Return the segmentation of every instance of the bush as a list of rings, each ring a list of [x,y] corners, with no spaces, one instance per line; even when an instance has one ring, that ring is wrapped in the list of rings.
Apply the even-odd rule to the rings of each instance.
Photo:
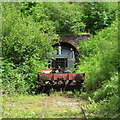
[[[82,65],[78,65],[77,68],[77,72],[82,72],[86,73],[86,77],[85,79],[86,83],[86,87],[88,91],[91,90],[95,90],[100,87],[101,87],[103,81],[109,80],[114,72],[117,72],[119,64],[118,57],[118,49],[117,30],[117,22],[114,22],[112,26],[103,30],[96,35],[91,38],[90,41],[81,43],[80,48],[80,52],[81,54],[80,63]]]
[[[118,48],[118,41],[117,37],[118,33],[117,25],[117,21],[115,21],[111,26],[103,30],[96,35],[91,38],[90,41],[82,43],[80,44],[82,44],[80,48],[81,54],[81,65],[78,65],[77,68],[77,72],[81,72],[86,73],[85,82],[86,80],[86,89],[88,93],[91,93],[92,91],[91,99],[91,103],[86,107],[89,112],[94,113],[94,114],[95,115],[91,114],[91,117],[108,118],[117,118],[119,114],[118,109],[118,99],[119,101],[118,92],[118,70],[119,64],[118,55],[119,57]]]
[[[37,84],[37,75],[40,70],[44,68],[47,68],[48,63],[47,63],[49,58],[51,57],[54,51],[52,45],[56,43],[57,42],[59,38],[57,34],[53,33],[54,29],[54,28],[51,24],[51,22],[47,21],[44,19],[40,22],[35,22],[33,18],[30,16],[22,16],[22,15],[19,9],[17,9],[16,8],[15,3],[3,3],[2,9],[3,11],[3,28],[2,26],[3,32],[2,36],[3,40],[3,45],[2,43],[3,51],[4,66],[3,68],[4,72],[3,73],[3,89],[7,90],[10,92],[20,92],[18,93],[30,92],[28,93],[34,92]],[[18,6],[17,7],[19,8],[19,4],[17,4]],[[45,30],[50,29],[47,31]]]

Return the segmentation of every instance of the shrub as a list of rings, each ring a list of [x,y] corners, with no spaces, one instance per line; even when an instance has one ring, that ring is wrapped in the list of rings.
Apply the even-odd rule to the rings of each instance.
[[[30,16],[23,16],[20,11],[20,10],[16,8],[15,3],[3,3],[2,9],[3,11],[3,25],[2,29],[3,29],[2,34],[3,42],[2,46],[3,50],[3,59],[5,60],[3,64],[4,64],[3,71],[4,69],[3,76],[3,89],[5,89],[11,92],[20,92],[18,93],[30,92],[28,93],[34,92],[37,84],[37,75],[40,70],[44,68],[47,68],[47,64],[48,60],[52,55],[54,51],[52,45],[56,43],[57,42],[59,38],[57,34],[53,33],[54,29],[54,28],[51,24],[51,22],[47,21],[44,19],[40,22],[35,22],[33,18]],[[20,4],[16,4],[18,5],[17,8]]]
[[[114,22],[111,27],[109,27],[103,30],[93,37],[89,41],[85,43],[81,43],[80,48],[81,57],[80,58],[80,65],[77,66],[77,72],[82,72],[86,73],[86,77],[85,79],[86,83],[86,87],[88,91],[91,90],[95,90],[100,87],[101,87],[103,81],[109,80],[111,78],[112,74],[118,70],[119,63],[118,58],[118,49],[117,30],[117,22]]]
[[[119,64],[118,55],[119,57],[118,48],[118,41],[117,37],[118,33],[117,25],[117,21],[115,21],[111,26],[103,30],[96,35],[91,38],[90,41],[89,41],[85,43],[80,43],[82,44],[80,48],[81,54],[81,65],[78,65],[77,68],[77,72],[82,72],[86,73],[85,82],[86,80],[86,88],[88,93],[91,93],[92,91],[91,99],[92,103],[88,104],[88,106],[86,107],[89,112],[94,113],[95,113],[95,115],[91,114],[92,117],[107,118],[118,118],[119,113],[118,110],[118,99],[119,101],[118,92],[118,70]]]

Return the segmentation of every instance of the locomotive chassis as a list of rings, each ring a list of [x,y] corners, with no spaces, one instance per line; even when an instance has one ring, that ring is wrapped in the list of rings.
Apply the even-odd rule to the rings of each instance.
[[[38,84],[40,91],[41,91],[45,92],[51,90],[49,89],[54,89],[58,91],[61,90],[69,91],[80,90],[80,89],[84,90],[85,86],[84,85],[84,80],[85,74],[83,73],[39,73],[38,76]]]

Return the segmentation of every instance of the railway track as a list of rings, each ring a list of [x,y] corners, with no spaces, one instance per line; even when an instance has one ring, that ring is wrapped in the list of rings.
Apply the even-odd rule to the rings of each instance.
[[[44,111],[43,111],[41,120],[44,118],[45,118],[45,117],[47,110],[47,104],[48,100],[47,102],[47,97],[45,97],[45,102],[44,107]]]
[[[71,106],[69,105],[73,106],[71,105],[76,105],[77,108],[78,106],[80,111],[81,110],[80,116],[81,115],[82,112],[82,117],[83,119],[83,116],[85,120],[89,120],[88,114],[86,110],[84,108],[81,102],[79,101],[81,100],[77,100],[76,104],[75,101],[76,100],[74,100],[70,102],[66,101],[67,102],[64,102],[60,100],[58,101],[59,100],[55,101],[54,106],[51,107],[59,106],[58,107],[62,107],[63,105],[63,110],[66,106],[69,107]],[[44,120],[42,119],[46,118],[47,114],[47,111],[49,114],[49,108],[48,107],[50,99],[50,96],[46,96],[44,101],[44,105],[43,112],[41,118],[41,120]],[[73,117],[73,116],[70,118],[77,118],[79,118],[77,117],[79,116],[75,117],[77,116]],[[59,105],[58,104],[59,102]],[[80,117],[79,117],[80,118],[82,118]]]

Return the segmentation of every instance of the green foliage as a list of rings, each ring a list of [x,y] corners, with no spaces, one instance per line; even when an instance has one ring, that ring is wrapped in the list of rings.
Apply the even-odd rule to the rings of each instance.
[[[109,2],[85,2],[83,3],[82,4],[84,13],[83,20],[86,26],[85,29],[86,32],[91,32],[89,33],[95,34],[96,32],[96,30],[100,30],[104,28],[109,26],[114,19],[115,21],[115,17],[117,13],[117,9],[118,5],[117,3]]]
[[[97,111],[97,115],[98,117],[111,118],[117,118],[119,114],[117,113],[119,113],[118,110],[119,109],[118,106],[119,101],[118,92],[118,73],[115,73],[111,78],[111,79],[104,82],[103,83],[102,87],[100,88],[96,91],[94,93],[92,100],[92,104],[88,105],[89,109],[88,107],[88,110],[93,109],[92,106],[96,106],[94,112],[95,110]]]
[[[103,81],[103,85],[102,88],[99,89],[95,92],[94,93],[93,99],[96,101],[98,101],[106,99],[116,94],[117,96],[118,92],[118,73],[115,74],[114,73],[110,80],[108,80],[104,82]]]
[[[88,105],[87,108],[89,110],[93,109],[93,105],[94,107],[95,105],[94,112],[97,111],[97,115],[98,117],[111,118],[118,118],[119,114],[119,113],[118,109],[119,111],[118,105],[119,101],[118,90],[118,73],[115,73],[111,78],[111,79],[104,82],[103,83],[102,87],[98,89],[98,90],[94,92],[91,104]]]
[[[81,6],[75,3],[72,4],[68,3],[51,3],[53,2],[44,3],[40,2],[42,3],[23,3],[21,9],[23,14],[26,15],[31,15],[35,21],[40,22],[44,20],[49,20],[49,23],[53,25],[55,27],[55,31],[59,34],[77,34],[83,32],[84,32],[85,24],[83,23],[81,17],[82,19],[83,13],[82,15],[82,10]]]
[[[85,108],[88,112],[89,113],[89,117],[94,118],[112,119],[113,118],[118,119],[119,117],[119,107],[118,109],[119,97],[116,95],[111,96],[109,99],[104,99],[102,102],[102,100],[98,102],[96,102],[92,99],[89,99],[89,103],[90,102]]]
[[[90,41],[81,43],[82,45],[80,46],[81,56],[81,65],[80,65],[76,68],[78,69],[77,72],[82,72],[86,73],[86,79],[85,77],[86,85],[86,89],[90,94],[92,90],[92,93],[90,103],[87,107],[87,110],[92,113],[94,113],[89,116],[93,117],[98,116],[96,117],[114,118],[118,117],[118,105],[117,107],[118,101],[118,72],[119,62],[118,58],[119,54],[118,51],[118,41],[117,37],[118,33],[117,25],[117,21],[116,21],[111,25],[112,26],[105,29],[98,33],[90,39]]]
[[[5,61],[4,63],[3,82],[3,87],[4,89],[9,91],[10,92],[17,92],[22,93],[26,91],[27,92],[35,91],[35,90],[37,83],[37,75],[40,70],[47,67],[47,63],[49,58],[50,58],[53,53],[53,49],[52,45],[56,43],[58,39],[58,38],[57,34],[53,33],[54,29],[54,28],[49,22],[44,20],[40,22],[35,22],[31,16],[25,16],[27,17],[22,16],[20,11],[16,7],[14,3],[4,3],[2,7],[3,15],[3,28],[2,26],[3,31],[2,35],[3,41],[3,57]],[[16,10],[15,12],[13,11]],[[10,22],[13,21],[12,23]]]
[[[11,12],[7,11],[5,12],[3,8],[4,13],[9,12],[9,14],[5,16],[3,14],[3,56],[5,56],[13,61],[18,63],[23,62],[31,57],[34,57],[31,55],[35,55],[35,54],[39,57],[43,59],[48,56],[47,55],[46,52],[51,51],[52,51],[52,49],[51,45],[55,43],[55,42],[52,40],[57,38],[57,36],[51,32],[51,31],[55,30],[54,29],[51,25],[44,21],[42,21],[42,24],[37,22],[33,22],[35,21],[29,16],[27,18],[21,17],[20,18],[20,13],[12,13],[11,15]],[[7,30],[6,26],[10,24],[6,23],[7,20],[11,20],[12,19],[10,18],[15,19],[15,25],[13,22],[10,32],[4,31]],[[47,28],[51,30],[48,30],[47,34],[45,33]],[[13,7],[14,7],[14,5],[10,5]],[[12,21],[8,21],[9,23]],[[10,8],[13,9],[10,11],[14,10],[14,9]],[[42,25],[43,23],[44,25],[44,26]],[[17,18],[19,19],[16,19]],[[40,46],[42,47],[39,47]]]
[[[86,99],[88,98],[89,103],[86,108],[91,117],[95,117],[118,118],[118,84],[118,75],[117,71],[119,66],[119,62],[118,57],[120,55],[118,52],[118,40],[117,42],[118,35],[117,20],[113,22],[117,16],[117,3],[108,2],[87,2],[79,3],[75,2],[69,3],[65,3],[57,2],[59,3],[39,2],[26,2],[12,3],[2,3],[2,48],[3,60],[0,64],[3,64],[2,75],[2,85],[3,93],[7,93],[11,94],[15,93],[19,94],[30,93],[34,94],[37,87],[37,76],[38,72],[42,69],[47,68],[48,64],[48,60],[54,53],[52,45],[58,42],[59,38],[57,34],[79,34],[82,32],[88,32],[97,35],[91,37],[90,41],[81,43],[79,48],[81,57],[80,60],[80,65],[77,66],[77,72],[81,73],[86,73],[85,81],[86,83],[86,89],[89,93],[82,93],[80,97]],[[79,114],[79,111],[64,110],[66,111],[58,113],[53,114],[53,116],[67,116],[66,113],[68,113],[68,116]],[[36,113],[30,111],[26,112],[22,109],[24,114],[16,114],[16,116],[36,117]],[[9,112],[4,115],[6,116],[11,117],[10,114],[14,116],[9,107],[7,106],[6,110]],[[73,95],[78,97],[80,93],[76,91]],[[38,104],[36,104],[36,109],[38,108]],[[68,96],[72,95],[68,92]],[[65,115],[62,114],[65,113]]]
[[[12,63],[11,63],[4,61],[3,64],[3,68],[4,70],[2,76],[2,85],[3,85],[2,87],[5,93],[11,93],[9,94],[16,92],[21,93],[25,93],[26,89],[27,89],[27,85],[25,83],[25,79],[24,81],[25,75],[19,74],[22,72],[18,69],[14,69],[15,65]]]
[[[64,33],[69,34],[67,33],[72,34],[70,33],[75,34],[79,34],[80,32],[84,32],[85,25],[82,21],[82,19],[81,19],[83,14],[82,13],[82,9],[80,5],[73,3],[75,4],[64,3],[66,4],[60,3],[52,3],[54,4],[49,3],[47,10],[51,20],[54,21],[56,28],[57,32],[61,34],[66,34]],[[53,12],[54,10],[54,14]]]
[[[73,2],[72,4],[70,3],[65,3],[57,2],[59,3],[49,2],[38,2],[40,3],[34,2],[23,2],[25,3],[21,3],[21,5],[19,8],[23,16],[32,16],[35,21],[38,22],[44,21],[48,22],[54,26],[55,30],[58,34],[79,34],[82,32],[88,32],[94,34],[95,34],[96,30],[100,30],[104,28],[109,26],[115,18],[115,17],[117,13],[117,7],[118,7],[117,3],[107,2],[101,3],[103,2],[85,2],[81,3]]]
[[[104,28],[105,26],[109,26],[114,19],[116,14],[117,4],[112,4],[115,7],[111,7],[111,3],[74,3],[76,2],[70,3],[65,3],[57,2],[59,3],[39,2],[22,2],[18,3],[2,3],[2,36],[3,42],[2,46],[4,62],[3,75],[3,80],[4,86],[3,86],[6,90],[10,88],[14,91],[18,91],[22,93],[27,90],[27,92],[33,91],[35,86],[37,85],[36,80],[37,82],[37,73],[43,68],[47,68],[48,63],[47,62],[54,52],[52,45],[58,42],[59,36],[55,33],[62,34],[79,34],[82,32],[88,32],[90,28],[91,33],[96,30]],[[85,61],[81,63],[84,67],[79,68],[80,72],[86,72],[89,76],[86,75],[87,84],[87,88],[90,90],[96,89],[96,83],[99,87],[102,80],[108,79],[112,77],[112,71],[115,71],[117,65],[116,63],[117,59],[117,55],[116,53],[117,47],[113,47],[117,44],[115,39],[113,43],[112,38],[113,38],[117,38],[116,29],[113,30],[114,26],[101,32],[92,40],[93,42],[84,43],[84,45],[81,45],[82,52],[80,53],[85,55],[81,58]],[[6,86],[11,83],[9,87]],[[106,67],[108,71],[106,73]],[[23,85],[25,89],[22,89]],[[87,64],[89,61],[89,65]],[[88,61],[87,56],[89,59]],[[91,80],[87,79],[93,79]]]
[[[114,71],[117,71],[119,63],[118,58],[118,49],[117,30],[117,22],[116,22],[110,27],[105,29],[100,32],[95,36],[90,39],[91,40],[85,43],[81,43],[80,47],[81,59],[80,57],[81,63],[80,67],[79,65],[78,68],[78,72],[85,72],[86,74],[86,81],[87,81],[86,85],[89,90],[95,89],[99,87],[104,80],[108,80],[112,75]]]

